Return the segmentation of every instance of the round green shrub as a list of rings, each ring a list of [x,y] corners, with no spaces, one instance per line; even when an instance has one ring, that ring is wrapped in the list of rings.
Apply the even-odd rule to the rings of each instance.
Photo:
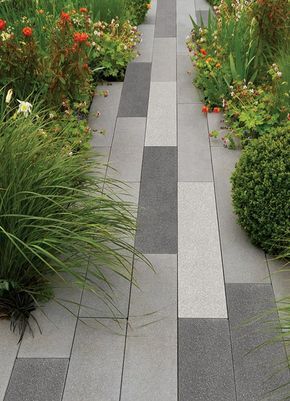
[[[275,254],[284,251],[283,244],[279,239],[283,238],[289,230],[290,217],[289,213],[290,185],[290,126],[289,122],[287,126],[281,127],[270,133],[253,140],[246,146],[231,178],[232,184],[232,197],[234,209],[238,217],[238,221],[248,234],[255,245],[259,246],[267,252]]]

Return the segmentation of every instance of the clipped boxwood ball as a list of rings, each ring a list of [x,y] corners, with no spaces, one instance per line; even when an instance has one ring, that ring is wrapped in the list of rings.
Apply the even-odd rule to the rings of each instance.
[[[234,209],[238,217],[239,224],[243,227],[250,237],[252,242],[266,251],[273,254],[277,254],[283,251],[281,239],[289,232],[290,218],[289,212],[290,200],[290,123],[289,125],[277,129],[270,134],[266,134],[257,139],[251,141],[243,151],[240,159],[236,166],[231,179],[232,183],[232,197]]]

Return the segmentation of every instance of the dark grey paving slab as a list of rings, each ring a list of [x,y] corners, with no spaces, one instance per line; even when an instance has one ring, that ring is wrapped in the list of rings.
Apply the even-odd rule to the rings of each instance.
[[[178,104],[178,178],[179,182],[194,181],[213,181],[210,147],[207,132],[207,121],[201,111],[201,105],[191,104]]]
[[[230,336],[228,324],[228,320],[224,319],[187,319],[181,318],[179,324],[179,401],[232,401],[236,400],[231,350]]]
[[[125,338],[125,330],[126,320],[116,322],[111,319],[100,319],[99,321],[94,319],[82,319],[78,324],[64,393],[63,401],[119,401]]]
[[[278,316],[276,312],[270,315],[269,314],[275,307],[273,290],[271,284],[227,284],[227,298],[228,302],[230,326],[232,341],[234,366],[236,382],[237,398],[238,401],[259,401],[263,399],[270,401],[280,401],[286,390],[289,392],[289,386],[282,391],[269,394],[272,391],[290,380],[289,372],[287,369],[281,370],[281,363],[285,363],[286,359],[285,350],[283,344],[279,343],[273,344],[268,344],[258,350],[256,348],[264,344],[272,338],[277,333],[273,326],[277,328],[278,320]]]
[[[177,151],[176,147],[163,147],[144,147],[143,166],[140,190],[139,206],[137,222],[136,247],[145,253],[164,253],[166,254],[177,253]]]
[[[11,378],[4,401],[61,401],[68,364],[68,359],[50,359],[17,359],[15,363]]]
[[[0,381],[0,400],[2,401],[4,398],[4,396],[9,380],[13,367],[16,356],[19,348],[18,339],[17,335],[11,332],[10,327],[10,322],[4,320],[0,320]]]
[[[116,118],[118,113],[119,105],[123,83],[119,82],[113,82],[112,84],[102,85],[98,86],[91,106],[89,118],[89,125],[93,132],[93,137],[91,142],[94,147],[103,147],[110,146],[112,141],[115,125]],[[106,96],[103,96],[105,92]]]
[[[216,194],[218,213],[224,269],[226,282],[233,283],[264,283],[269,282],[269,274],[264,254],[264,252],[251,244],[248,237],[238,224],[236,216],[234,214],[231,199],[231,190],[230,177],[236,163],[240,155],[240,152],[221,147],[212,147],[212,154]]]
[[[126,73],[125,80],[123,86],[118,114],[118,117],[147,117],[150,83],[151,67],[151,63],[137,63],[133,62],[128,65]]]
[[[201,97],[199,91],[193,84],[193,80],[195,77],[195,73],[193,65],[188,54],[183,55],[178,55],[177,58],[177,101],[180,105],[180,103],[201,103]]]
[[[154,267],[155,273],[141,262],[134,264],[134,276],[138,286],[132,286],[127,343],[125,356],[123,384],[121,401],[141,401],[156,400],[177,401],[177,279],[177,255],[162,255],[146,255]]]
[[[155,30],[155,37],[161,37],[159,38],[168,37],[176,37],[176,0],[158,0],[157,5],[156,23]]]

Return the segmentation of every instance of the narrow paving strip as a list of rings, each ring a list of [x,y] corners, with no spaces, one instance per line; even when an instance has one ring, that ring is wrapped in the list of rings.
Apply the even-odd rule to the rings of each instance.
[[[229,179],[240,152],[227,150],[214,138],[209,138],[209,132],[223,129],[222,114],[202,114],[199,91],[191,85],[194,73],[184,41],[191,29],[190,15],[197,21],[202,17],[205,22],[209,7],[206,0],[154,0],[150,11],[141,29],[143,40],[139,47],[141,55],[128,66],[124,83],[116,82],[98,87],[91,109],[90,124],[94,133],[93,146],[113,168],[104,168],[104,175],[126,181],[129,193],[119,195],[138,204],[136,245],[152,263],[155,271],[132,259],[132,268],[138,287],[112,276],[116,307],[113,320],[110,307],[97,301],[91,294],[74,291],[73,300],[83,305],[66,304],[73,314],[51,302],[45,308],[45,315],[38,311],[37,316],[43,331],[41,335],[36,329],[34,338],[27,334],[19,347],[6,322],[1,322],[0,340],[0,401],[228,401],[258,401],[269,392],[289,379],[288,371],[280,371],[274,376],[276,364],[284,361],[285,351],[281,343],[253,352],[254,348],[268,340],[270,335],[258,320],[245,323],[275,306],[275,300],[286,295],[279,277],[273,275],[273,285],[268,273],[278,271],[280,265],[251,244],[236,222],[231,204]],[[58,295],[65,299],[72,290],[59,288]],[[269,401],[280,401],[280,395],[272,394]],[[108,91],[110,96],[102,97],[102,91]],[[277,314],[273,313],[274,324],[278,322]]]

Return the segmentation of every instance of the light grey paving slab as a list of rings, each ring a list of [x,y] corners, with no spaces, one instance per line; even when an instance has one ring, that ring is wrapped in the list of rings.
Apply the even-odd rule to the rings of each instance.
[[[75,288],[65,288],[61,282],[57,282],[55,291],[56,301],[52,301],[45,305],[41,309],[37,309],[33,314],[41,328],[41,333],[33,319],[29,321],[34,333],[33,337],[27,330],[20,347],[18,356],[24,358],[69,358],[73,341],[74,334],[81,295],[81,289]]]
[[[138,263],[134,266],[135,272],[135,279],[138,285],[132,287],[129,324],[124,367],[124,374],[121,401],[139,401],[156,400],[177,401],[177,279],[177,255],[163,255],[146,255],[154,267],[155,273],[142,263]]]
[[[282,364],[286,361],[285,349],[282,343],[264,344],[277,334],[278,317],[277,312],[271,313],[275,307],[273,290],[271,284],[227,284],[227,298],[228,302],[230,326],[232,341],[234,366],[236,382],[237,398],[238,401],[258,401],[265,399],[272,401],[278,401],[283,399],[282,392],[285,397],[284,391],[289,393],[289,385],[282,391],[275,392],[271,395],[270,392],[282,385],[289,382],[290,378],[288,369],[281,369]],[[256,348],[265,345],[257,350]]]
[[[188,54],[186,43],[186,38],[190,33],[193,27],[191,22],[190,15],[195,21],[196,12],[195,8],[194,1],[190,0],[178,0],[177,5],[177,50],[178,54]]]
[[[197,9],[196,12],[196,16],[197,22],[199,25],[203,25],[202,24],[206,26],[208,25],[209,15],[210,11],[208,10],[203,10]]]
[[[195,2],[196,10],[208,10],[210,9],[210,5],[207,0],[194,0]]]
[[[133,62],[128,65],[126,72],[125,79],[123,86],[119,109],[118,113],[118,117],[147,117],[149,95],[150,85],[151,67],[151,63],[145,63],[141,62],[135,63]]]
[[[271,277],[275,298],[277,302],[281,301],[284,297],[289,297],[290,279],[289,262],[288,265],[286,261],[270,255],[267,255],[267,260]]]
[[[176,146],[176,105],[176,82],[151,82],[147,124],[145,143],[146,146]]]
[[[155,25],[156,18],[157,6],[157,0],[151,0],[151,8],[148,12],[146,16],[143,24],[148,24]]]
[[[14,363],[18,350],[19,346],[18,342],[19,338],[16,333],[14,334],[10,329],[10,322],[5,320],[0,320],[0,362],[1,360],[0,367],[0,400],[3,401],[5,392],[7,387]]]
[[[178,279],[178,293],[179,317],[190,318],[227,318],[227,313],[224,284],[223,272],[220,248],[213,183],[201,182],[178,183]]]
[[[115,82],[110,84],[98,86],[96,92],[97,93],[94,98],[91,106],[89,118],[89,125],[93,132],[92,145],[95,147],[110,146],[112,141],[115,125],[116,117],[117,117],[123,83],[119,82]],[[102,95],[107,92],[108,96]]]
[[[63,399],[63,401],[102,401],[119,401],[123,359],[125,336],[125,321],[114,322],[112,319],[103,319],[99,322],[93,319],[84,319],[78,322],[78,325],[73,350],[68,373]]]
[[[201,103],[201,97],[199,91],[193,84],[193,80],[195,77],[195,72],[189,54],[185,55],[178,55],[177,58],[177,99],[178,103]]]
[[[128,182],[139,182],[141,178],[141,173],[146,124],[146,118],[118,118],[117,120],[110,158],[110,166],[114,169],[108,172],[109,176]]]
[[[140,191],[139,206],[137,224],[136,247],[143,252],[156,254],[158,253],[173,254],[177,253],[177,151],[176,147],[145,147],[144,152],[142,176]]]
[[[154,33],[155,25],[143,24],[138,27],[138,28],[142,35],[142,40],[140,44],[139,44],[137,48],[138,52],[139,55],[135,58],[134,62],[152,62],[153,48],[154,37]]]
[[[192,104],[180,104],[178,107],[178,178],[179,182],[194,181],[213,181],[210,148],[207,134],[207,123],[206,119],[202,114],[200,105]]]
[[[13,371],[11,378],[4,401],[61,401],[68,364],[68,359],[55,359],[51,358],[47,359],[32,359],[17,359]]]
[[[111,148],[108,145],[107,147],[103,146],[104,147],[93,146],[92,149],[93,154],[92,158],[96,163],[96,164],[92,169],[93,174],[98,174],[99,176],[103,176],[105,181],[105,178],[108,167],[109,157]]]
[[[223,143],[222,138],[227,132],[225,125],[223,113],[213,113],[213,112],[207,114],[208,123],[209,133],[215,131],[219,132],[219,136],[218,138],[212,137],[210,137],[210,142],[211,146],[215,146],[224,147]]]
[[[157,3],[156,26],[155,27],[155,37],[176,37],[176,0],[158,0]]]
[[[236,401],[233,369],[229,328],[227,319],[179,319],[179,401],[211,400],[218,401]]]
[[[151,77],[151,81],[156,82],[176,82],[176,38],[154,38],[153,57],[152,70]]]
[[[236,162],[240,155],[239,151],[230,150],[225,148],[213,147],[212,152],[216,193],[221,240],[225,278],[226,282],[233,283],[264,283],[269,282],[269,274],[265,257],[263,251],[251,244],[248,237],[238,224],[236,216],[234,214],[231,199],[231,190],[230,177]]]

